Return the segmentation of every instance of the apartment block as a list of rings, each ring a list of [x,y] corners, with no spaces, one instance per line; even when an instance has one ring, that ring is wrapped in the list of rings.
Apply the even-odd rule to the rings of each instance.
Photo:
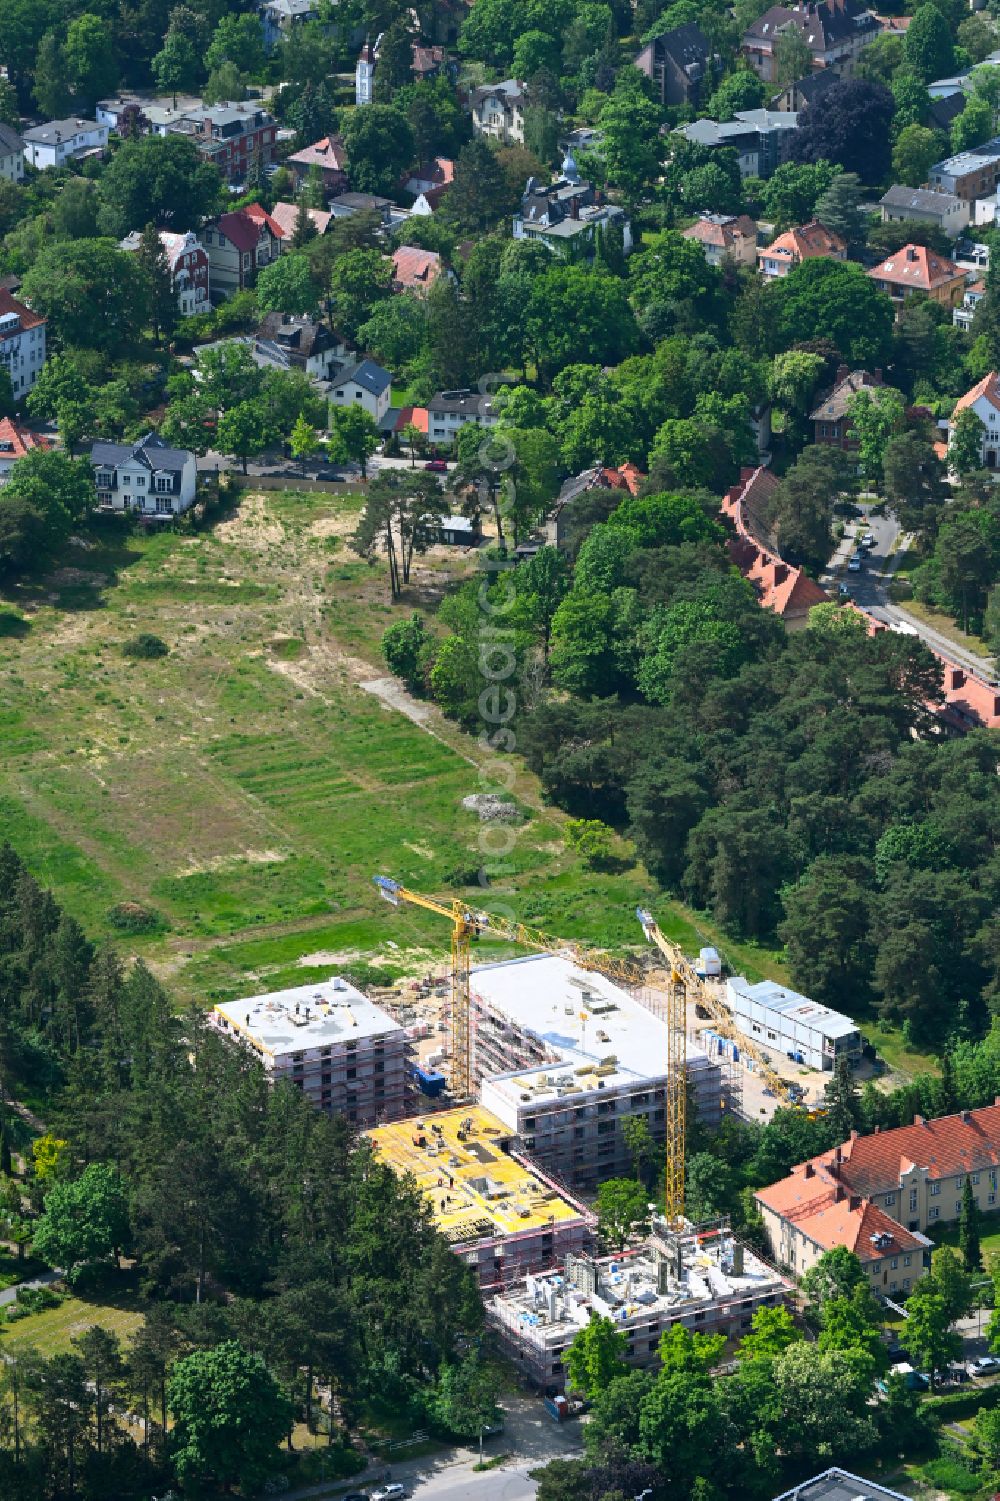
[[[351,1123],[369,1127],[404,1115],[407,1091],[407,1037],[403,1028],[344,978],[334,975],[328,981],[216,1005],[211,1019],[220,1031],[256,1052],[271,1082],[287,1079],[323,1110],[344,1114]]]

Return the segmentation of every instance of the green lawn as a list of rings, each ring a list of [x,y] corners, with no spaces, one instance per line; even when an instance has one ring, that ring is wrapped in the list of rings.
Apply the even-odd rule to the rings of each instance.
[[[904,1040],[900,1028],[881,1025],[866,1026],[862,1023],[862,1028],[891,1070],[906,1078],[911,1078],[920,1073],[938,1074],[940,1070],[939,1061],[934,1055],[915,1049]]]
[[[378,900],[370,877],[384,871],[425,892],[448,892],[455,871],[479,865],[481,825],[460,803],[479,787],[476,742],[438,718],[432,735],[358,685],[387,674],[377,646],[384,626],[455,580],[470,564],[443,551],[417,563],[410,599],[391,607],[382,566],[371,569],[347,549],[361,498],[273,492],[246,498],[231,515],[203,532],[131,537],[103,518],[55,576],[0,594],[0,610],[21,624],[0,634],[0,825],[35,873],[97,937],[106,933],[150,962],[180,998],[204,1002],[311,980],[359,957],[406,974],[446,961],[448,924],[415,909],[393,911]],[[527,813],[502,877],[502,894],[480,893],[560,937],[642,948],[634,907],[652,905],[664,930],[690,949],[718,941],[732,962],[752,976],[781,972],[777,956],[722,942],[711,924],[660,897],[641,866],[621,875],[589,872],[564,844],[562,814],[543,805],[536,779],[522,771],[513,792]],[[150,906],[165,920],[162,932],[125,938],[108,921],[109,908],[125,899]],[[154,631],[171,647],[167,658],[137,661],[122,656],[122,643],[141,629]]]
[[[140,1303],[134,1294],[125,1294],[98,1302],[69,1296],[57,1307],[34,1314],[9,1325],[0,1325],[0,1354],[31,1346],[47,1357],[71,1350],[71,1340],[96,1324],[118,1334],[123,1343],[143,1323],[144,1317]]]
[[[987,1253],[995,1257],[1000,1251],[1000,1209],[992,1212],[982,1214],[980,1220],[980,1235],[981,1247],[984,1257]],[[959,1221],[955,1221],[947,1224],[938,1224],[927,1231],[936,1246],[948,1246],[956,1248],[959,1246]]]

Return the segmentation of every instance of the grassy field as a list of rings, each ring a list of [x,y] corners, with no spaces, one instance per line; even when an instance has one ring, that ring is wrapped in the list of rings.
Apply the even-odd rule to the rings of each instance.
[[[138,1300],[131,1294],[124,1294],[106,1301],[92,1301],[68,1296],[58,1307],[44,1310],[8,1325],[0,1325],[0,1353],[33,1347],[46,1357],[70,1351],[72,1339],[96,1324],[118,1334],[124,1344],[145,1319]]]
[[[476,743],[427,707],[423,726],[383,702],[392,682],[374,693],[359,686],[388,676],[377,649],[381,632],[406,609],[430,606],[471,564],[445,548],[418,562],[409,599],[390,607],[383,568],[370,569],[346,547],[361,500],[356,497],[275,493],[245,497],[237,509],[202,532],[132,536],[99,519],[91,536],[52,577],[0,596],[0,824],[35,873],[95,935],[114,932],[108,910],[125,899],[152,907],[164,920],[160,933],[118,940],[145,957],[182,1000],[210,1001],[312,980],[359,956],[406,974],[438,965],[448,950],[448,924],[412,908],[394,912],[379,901],[370,878],[383,871],[430,893],[455,889],[455,872],[478,866],[481,825],[460,801],[479,787]],[[751,975],[781,974],[779,956],[724,943],[712,926],[658,897],[641,866],[620,876],[589,872],[564,846],[562,815],[542,804],[536,779],[523,772],[513,793],[525,811],[501,890],[482,895],[565,937],[616,945],[642,943],[633,911],[639,902],[653,905],[665,930],[690,948],[715,941]],[[153,631],[171,647],[165,659],[132,660],[121,647],[137,631]]]

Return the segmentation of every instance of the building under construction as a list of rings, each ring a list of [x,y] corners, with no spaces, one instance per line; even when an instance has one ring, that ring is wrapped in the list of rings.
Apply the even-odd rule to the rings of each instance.
[[[598,1315],[610,1319],[627,1340],[626,1360],[635,1367],[657,1365],[659,1339],[670,1326],[678,1323],[696,1333],[722,1333],[735,1342],[747,1332],[758,1308],[781,1305],[791,1294],[791,1283],[733,1237],[726,1226],[672,1235],[661,1221],[642,1248],[613,1257],[567,1256],[562,1270],[528,1276],[516,1289],[494,1296],[487,1304],[488,1319],[521,1375],[539,1390],[553,1392],[565,1389],[565,1354],[579,1331]]]
[[[666,1136],[667,1024],[614,982],[561,956],[542,954],[472,969],[470,978],[472,1055],[482,1105],[500,1119],[534,1160],[574,1185],[591,1188],[604,1179],[632,1172],[634,1162],[621,1126],[629,1117],[644,1117],[655,1142],[662,1144]],[[710,1125],[717,1124],[725,1104],[722,1068],[697,1047],[688,1046],[686,1063],[689,1088],[699,1119]]]
[[[596,1218],[537,1167],[511,1150],[512,1131],[493,1115],[477,1106],[465,1106],[379,1127],[367,1134],[378,1156],[400,1174],[411,1173],[429,1203],[436,1227],[450,1241],[453,1251],[475,1269],[483,1290],[507,1287],[526,1273],[560,1264],[566,1255],[590,1248]]]

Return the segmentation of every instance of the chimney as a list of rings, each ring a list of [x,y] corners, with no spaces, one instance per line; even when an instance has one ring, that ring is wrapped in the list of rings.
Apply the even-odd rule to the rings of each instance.
[[[842,1160],[842,1147],[838,1145],[835,1150],[835,1162],[839,1165]]]
[[[882,385],[883,381],[883,373],[881,367],[876,367],[872,373],[872,383],[876,385]]]
[[[835,1202],[843,1202],[846,1197],[847,1197],[846,1192],[842,1185],[838,1185],[835,1191],[835,1195],[834,1196]]]
[[[811,1162],[807,1162],[804,1167],[804,1176],[807,1180],[815,1175],[815,1168]]]
[[[788,565],[783,562],[779,562],[774,565],[774,582],[776,586],[781,584],[786,580],[789,570]]]
[[[839,385],[846,379],[850,373],[849,366],[845,363],[841,363],[838,367],[836,374],[836,384]]]
[[[862,1200],[860,1195],[851,1195],[849,1201],[849,1209],[851,1212],[855,1212],[860,1209]]]
[[[906,258],[908,262],[912,263],[917,260],[917,254],[914,246],[911,245],[907,247]]]
[[[879,1134],[880,1130],[880,1125],[876,1124],[873,1129],[873,1134]]]
[[[859,1134],[857,1129],[852,1129],[850,1133],[850,1138],[852,1142],[857,1141]]]
[[[964,1110],[960,1113],[962,1122],[967,1125],[973,1124],[972,1113],[968,1110]]]
[[[924,1117],[919,1114],[914,1115],[913,1124],[916,1126],[921,1126],[925,1124]]]

